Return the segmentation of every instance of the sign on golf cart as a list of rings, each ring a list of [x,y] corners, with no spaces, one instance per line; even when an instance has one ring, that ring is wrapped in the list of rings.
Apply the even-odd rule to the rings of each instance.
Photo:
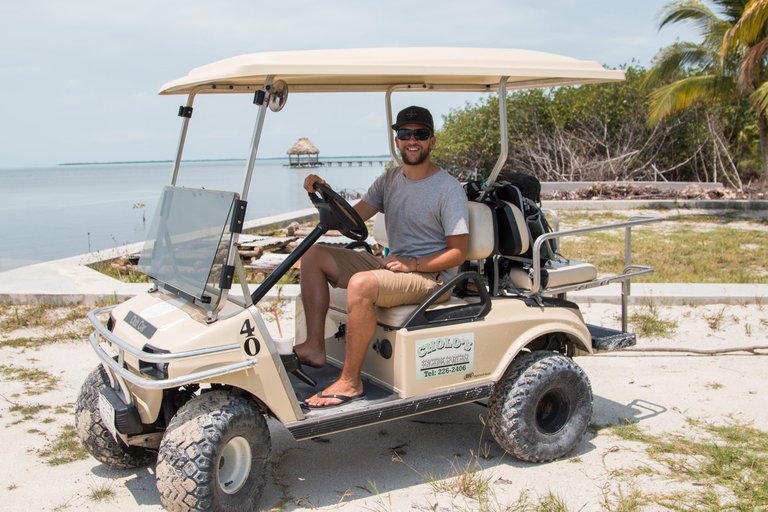
[[[629,238],[632,227],[653,221],[645,217],[598,227],[546,233],[533,240],[523,216],[522,200],[497,201],[498,178],[507,158],[506,90],[617,81],[623,79],[622,71],[608,70],[594,62],[525,50],[450,48],[400,48],[262,53],[239,56],[193,69],[189,74],[162,87],[160,93],[187,95],[180,112],[182,128],[177,154],[141,259],[141,268],[153,279],[151,289],[119,305],[94,309],[88,316],[95,329],[89,341],[101,363],[84,382],[76,407],[77,432],[91,455],[111,468],[132,468],[156,462],[157,485],[163,505],[172,510],[255,510],[269,473],[270,434],[265,417],[275,417],[298,440],[488,399],[488,425],[501,448],[522,460],[542,462],[565,456],[579,443],[593,413],[590,381],[572,357],[633,344],[634,334],[586,325],[577,305],[565,299],[569,291],[620,281],[625,306],[629,279],[653,271],[650,267],[633,264],[628,253],[624,272],[605,276],[588,263],[571,261],[554,252],[548,259],[530,258],[548,241],[601,229],[623,229]],[[310,196],[320,215],[316,227],[261,284],[251,291],[237,251],[261,137],[269,112],[280,112],[292,94],[378,92],[386,99],[381,126],[392,124],[391,96],[401,90],[486,92],[499,95],[500,155],[476,198],[469,202],[469,244],[465,268],[421,304],[377,309],[377,326],[362,367],[366,398],[323,410],[303,407],[304,400],[336,379],[345,354],[346,302],[334,294],[327,318],[326,363],[321,369],[302,366],[295,354],[281,355],[257,305],[323,233],[335,228],[358,242],[368,240],[367,227],[343,198],[324,185]],[[186,135],[197,95],[241,94],[244,110],[255,103],[255,126],[241,190],[224,192],[177,186]],[[400,160],[389,130],[392,160]],[[437,298],[451,291],[451,299],[438,304]],[[243,294],[229,293],[236,281]]]
[[[468,374],[472,372],[474,367],[474,336],[472,332],[467,332],[444,337],[422,340],[416,344],[417,370],[419,374],[419,379],[424,379],[447,375],[454,373]]]

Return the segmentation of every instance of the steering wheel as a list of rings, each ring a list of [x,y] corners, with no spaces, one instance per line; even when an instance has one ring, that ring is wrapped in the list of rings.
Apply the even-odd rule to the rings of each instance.
[[[318,210],[320,218],[320,225],[324,231],[335,229],[339,231],[345,236],[356,241],[362,241],[368,238],[368,228],[356,210],[341,196],[328,186],[320,183],[315,183],[315,188],[318,193],[308,193],[309,197],[313,204]]]

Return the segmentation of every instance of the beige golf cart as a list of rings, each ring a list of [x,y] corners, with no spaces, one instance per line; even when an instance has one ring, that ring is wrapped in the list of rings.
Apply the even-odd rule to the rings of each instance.
[[[622,313],[625,318],[629,279],[653,271],[631,263],[631,228],[654,220],[641,218],[599,227],[536,234],[531,228],[530,203],[513,184],[499,181],[507,155],[506,95],[508,90],[619,81],[624,74],[587,61],[532,51],[504,49],[435,48],[393,48],[259,53],[235,57],[193,69],[189,74],[162,87],[160,94],[186,94],[186,104],[180,107],[181,136],[169,186],[164,188],[139,265],[154,281],[150,289],[120,305],[92,310],[88,315],[96,330],[89,340],[101,363],[84,382],[77,404],[76,419],[80,439],[94,457],[111,468],[130,468],[157,462],[157,484],[163,505],[171,510],[255,510],[265,484],[270,445],[266,416],[277,418],[298,441],[486,399],[490,429],[499,446],[521,460],[544,462],[566,455],[579,443],[592,414],[592,391],[587,377],[572,357],[634,345],[634,334],[622,331],[586,325],[577,305],[565,299],[567,292],[622,281]],[[501,140],[499,160],[470,202],[470,238],[468,259],[457,276],[422,304],[378,309],[378,325],[363,367],[366,398],[328,409],[307,409],[301,403],[334,380],[344,358],[346,317],[343,290],[333,290],[327,322],[328,364],[322,369],[303,368],[294,354],[280,354],[257,305],[304,253],[329,230],[339,230],[364,251],[369,230],[348,203],[327,186],[309,196],[320,214],[316,227],[268,278],[251,291],[237,250],[261,136],[268,112],[280,112],[291,94],[375,92],[382,93],[382,127],[392,125],[391,97],[396,92],[464,91],[498,93]],[[255,126],[241,192],[186,188],[176,185],[195,97],[200,94],[240,94],[244,109],[255,103]],[[603,275],[591,264],[569,260],[559,253],[557,239],[601,229],[624,229],[626,269],[619,275]],[[373,228],[376,245],[386,248],[385,219],[378,216]],[[451,300],[436,305],[436,298],[452,288]],[[497,192],[502,186],[513,194],[502,200]],[[398,160],[390,129],[391,158]]]

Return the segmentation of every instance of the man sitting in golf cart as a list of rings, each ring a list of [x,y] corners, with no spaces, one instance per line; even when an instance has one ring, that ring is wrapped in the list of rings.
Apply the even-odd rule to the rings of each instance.
[[[380,211],[386,214],[386,229],[390,252],[384,259],[378,258],[366,252],[315,245],[301,259],[301,293],[307,324],[307,340],[295,347],[301,363],[320,368],[325,364],[325,319],[329,304],[328,282],[335,287],[346,288],[348,317],[344,366],[338,379],[324,390],[306,400],[306,405],[313,408],[332,407],[365,397],[360,370],[376,326],[375,306],[388,307],[422,302],[444,282],[457,273],[457,267],[464,262],[468,245],[468,208],[465,192],[457,180],[430,161],[430,153],[436,142],[432,114],[425,108],[412,106],[400,111],[392,128],[397,132],[397,146],[403,165],[387,172],[378,178],[354,208],[365,221]],[[315,193],[315,183],[326,184],[319,176],[309,175],[303,185],[309,193]]]

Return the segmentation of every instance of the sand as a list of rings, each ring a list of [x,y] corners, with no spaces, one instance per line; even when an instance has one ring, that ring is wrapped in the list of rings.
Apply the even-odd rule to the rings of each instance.
[[[680,479],[673,475],[637,474],[634,469],[658,467],[642,443],[625,441],[607,429],[591,428],[576,450],[566,459],[539,465],[520,462],[503,453],[480,421],[487,411],[481,404],[472,404],[297,443],[278,422],[269,421],[273,445],[268,483],[260,506],[265,510],[479,510],[481,503],[457,493],[456,477],[477,466],[475,481],[491,486],[483,501],[487,510],[505,510],[505,506],[523,503],[535,504],[555,495],[573,511],[605,510],[606,504],[635,490],[642,494],[673,491],[698,492],[703,484]],[[43,328],[24,328],[2,335],[4,339],[46,335],[52,340],[36,348],[0,348],[0,422],[5,460],[0,469],[0,510],[162,511],[154,480],[154,467],[113,472],[90,457],[51,467],[43,454],[74,421],[74,404],[81,384],[98,362],[82,334],[71,336]],[[678,434],[691,437],[703,434],[689,420],[701,420],[717,424],[744,422],[768,430],[768,401],[765,391],[768,357],[743,353],[705,357],[680,353],[637,353],[627,352],[576,358],[591,380],[594,396],[593,425],[602,426],[636,423],[641,431],[656,435]],[[640,337],[639,347],[718,348],[768,344],[768,305],[721,305],[656,307],[655,317],[678,323],[674,333],[659,337]],[[618,307],[596,303],[582,307],[589,322],[617,325]],[[53,389],[46,390],[18,372],[24,369],[39,369],[58,379]],[[26,420],[18,407],[36,405],[48,406]],[[82,332],[88,327],[80,321],[68,325]],[[649,312],[648,308],[633,306],[631,313]],[[657,510],[651,504],[643,510]]]

